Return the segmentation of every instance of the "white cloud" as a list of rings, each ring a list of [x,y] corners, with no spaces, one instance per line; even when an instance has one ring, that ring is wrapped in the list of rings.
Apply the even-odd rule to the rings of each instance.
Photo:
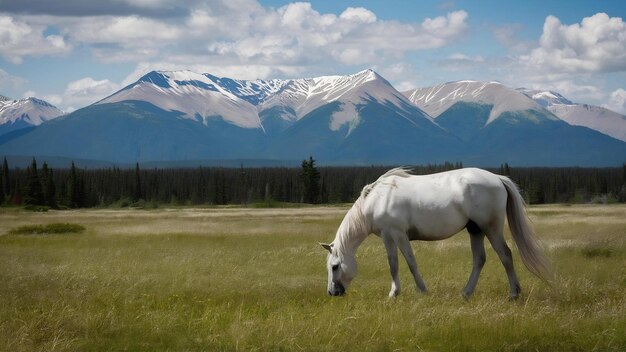
[[[179,27],[151,19],[133,15],[120,17],[109,16],[81,18],[80,21],[75,21],[67,26],[63,27],[63,32],[74,41],[82,43],[97,44],[117,44],[126,47],[130,47],[138,44],[145,45],[146,41],[153,45],[162,46],[180,38],[183,34]]]
[[[454,53],[448,57],[449,60],[466,61],[480,63],[486,62],[485,61],[484,57],[480,56],[477,56],[473,57],[460,53]]]
[[[4,70],[0,68],[0,89],[5,90],[11,91],[16,90],[23,86],[27,81],[23,78],[16,76],[10,74]]]
[[[375,14],[371,11],[362,7],[352,8],[354,7],[348,7],[345,11],[341,13],[340,18],[342,19],[365,23],[371,23],[376,22],[377,18]]]
[[[70,82],[67,86],[63,95],[65,105],[71,105],[80,107],[88,105],[97,101],[111,94],[120,88],[120,86],[106,79],[102,80],[95,80],[89,76],[84,78]]]
[[[602,105],[607,108],[615,111],[622,114],[626,114],[626,90],[621,88],[616,89],[618,90],[613,91],[610,95],[608,104]]]
[[[511,51],[515,53],[528,53],[531,49],[537,45],[537,42],[528,40],[522,40],[518,38],[517,34],[523,30],[523,26],[520,24],[514,23],[516,24],[509,24],[497,27],[492,30],[492,33],[495,39]]]
[[[54,35],[44,38],[53,48],[68,47],[67,43],[90,48],[95,58],[102,62],[120,62],[167,61],[181,63],[183,58],[189,59],[185,64],[192,65],[202,62],[214,65],[267,66],[307,66],[319,71],[331,65],[342,64],[349,66],[376,65],[389,60],[397,61],[410,52],[442,47],[459,38],[467,27],[467,12],[453,11],[444,16],[425,19],[421,22],[407,22],[380,20],[372,11],[362,7],[348,7],[339,15],[319,12],[308,2],[291,3],[278,8],[265,7],[253,0],[218,0],[207,3],[194,3],[185,17],[156,19],[136,15],[124,16],[67,16],[33,15],[21,16],[23,26],[37,25],[40,32],[49,27],[57,28],[63,36]],[[165,8],[174,4],[169,0],[125,0],[130,5],[144,7]]]
[[[522,60],[531,66],[543,70],[561,72],[579,73],[614,72],[626,70],[626,23],[619,17],[610,17],[604,13],[598,13],[592,16],[584,18],[580,24],[565,25],[555,16],[548,16],[545,21],[539,47],[534,49],[527,55],[523,56]]]
[[[25,91],[22,95],[22,98],[35,97],[46,101],[66,112],[71,112],[79,108],[84,107],[102,99],[118,90],[121,86],[107,79],[101,80],[96,80],[90,77],[85,77],[68,83],[64,91],[59,94],[52,93],[52,94],[41,93],[36,91],[30,90]]]
[[[13,63],[20,64],[25,56],[33,56],[54,55],[67,53],[71,50],[71,46],[65,42],[64,38],[58,35],[50,35],[44,36],[43,32],[46,27],[33,25],[17,20],[10,16],[0,15],[0,56]]]
[[[471,56],[461,53],[453,53],[446,58],[436,62],[438,66],[450,72],[463,72],[467,74],[468,71],[477,70],[487,71],[493,69],[498,65],[502,65],[502,62],[497,62],[498,58],[486,58],[479,55]],[[466,80],[467,77],[461,78]]]
[[[402,59],[406,53],[441,47],[457,39],[467,27],[467,12],[457,11],[434,18],[426,18],[422,23],[412,23],[379,20],[373,12],[364,8],[348,8],[339,15],[318,13],[310,3],[292,3],[276,9],[263,7],[252,1],[241,0],[240,6],[225,5],[192,9],[185,21],[177,27],[180,37],[171,40],[164,38],[156,54],[144,45],[145,55],[138,50],[124,51],[123,55],[106,47],[93,51],[102,60],[117,61],[142,59],[137,71],[145,71],[146,64],[155,69],[167,69],[163,67],[155,67],[155,63],[165,64],[169,67],[203,68],[202,72],[212,72],[240,78],[267,78],[271,72],[276,78],[310,73],[316,75],[342,64],[351,67],[375,66]]]

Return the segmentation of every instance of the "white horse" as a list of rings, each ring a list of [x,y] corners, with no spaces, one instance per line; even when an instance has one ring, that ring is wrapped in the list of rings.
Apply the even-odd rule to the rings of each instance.
[[[373,233],[382,238],[386,248],[392,281],[389,297],[396,297],[400,292],[397,248],[401,251],[410,269],[418,289],[425,293],[426,287],[419,273],[410,241],[415,240],[433,241],[447,239],[464,228],[469,231],[473,258],[473,267],[468,282],[463,291],[464,297],[470,297],[474,291],[482,268],[485,262],[484,237],[486,236],[503,264],[510,284],[510,298],[517,298],[521,290],[513,265],[512,254],[503,237],[504,218],[506,213],[511,232],[525,266],[535,275],[549,282],[553,276],[549,261],[543,254],[528,222],[524,208],[524,202],[516,186],[510,179],[476,168],[463,169],[422,176],[412,175],[400,167],[388,171],[373,183],[364,187],[360,196],[345,216],[332,243],[322,245],[329,253],[327,259],[328,281],[328,294],[332,296],[343,295],[357,273],[356,250],[369,234]]]

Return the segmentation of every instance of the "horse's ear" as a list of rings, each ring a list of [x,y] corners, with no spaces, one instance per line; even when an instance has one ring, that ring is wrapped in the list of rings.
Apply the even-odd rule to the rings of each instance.
[[[323,248],[332,253],[332,248],[333,244],[332,243],[330,244],[319,243]]]

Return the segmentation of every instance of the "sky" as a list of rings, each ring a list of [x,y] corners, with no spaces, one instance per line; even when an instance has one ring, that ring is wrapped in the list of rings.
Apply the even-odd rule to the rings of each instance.
[[[626,1],[535,1],[474,1],[346,0],[298,2],[274,0],[0,0],[0,94],[16,99],[33,96],[46,100],[68,112],[84,107],[117,91],[152,70],[189,70],[240,79],[298,78],[352,73],[371,68],[387,79],[400,91],[459,80],[499,81],[508,86],[557,91],[572,101],[603,106],[624,114],[626,105]]]

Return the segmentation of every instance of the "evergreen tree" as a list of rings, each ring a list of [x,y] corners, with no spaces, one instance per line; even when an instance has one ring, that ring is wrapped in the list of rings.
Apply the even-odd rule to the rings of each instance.
[[[303,202],[311,204],[319,203],[320,199],[320,174],[315,165],[315,160],[310,156],[309,160],[302,160],[302,166],[301,175],[300,175],[303,186]]]
[[[133,199],[135,202],[142,198],[141,182],[141,178],[139,165],[140,164],[136,163],[135,174],[134,180]]]
[[[22,192],[21,194],[20,179],[16,177],[15,181],[12,194],[11,193],[10,200],[12,205],[16,205],[17,206],[22,205],[23,199]]]
[[[0,205],[2,205],[7,197],[5,192],[4,183],[4,169],[0,170]],[[5,157],[5,161],[6,163],[6,159]]]
[[[617,199],[621,202],[626,202],[626,163],[625,163],[623,164],[622,165],[622,186],[619,188],[618,193]]]
[[[56,202],[56,188],[54,183],[52,170],[48,168],[46,161],[42,166],[41,173],[41,181],[43,193],[44,204],[55,209],[57,205]]]
[[[0,203],[4,200],[8,201],[10,199],[11,193],[10,187],[9,170],[8,163],[6,157],[4,157],[4,159],[2,169],[0,175],[0,193],[3,197],[4,198],[0,199]]]
[[[504,164],[501,164],[500,169],[500,175],[507,176],[507,177],[511,177],[511,170],[508,164],[508,163],[505,162]]]
[[[24,205],[45,205],[41,182],[38,174],[37,165],[34,157],[31,164],[27,171],[28,175],[26,188],[24,194]]]
[[[81,185],[79,180],[74,162],[72,161],[71,167],[68,176],[67,180],[66,195],[66,202],[69,207],[73,208],[77,208],[82,206],[82,194]]]

